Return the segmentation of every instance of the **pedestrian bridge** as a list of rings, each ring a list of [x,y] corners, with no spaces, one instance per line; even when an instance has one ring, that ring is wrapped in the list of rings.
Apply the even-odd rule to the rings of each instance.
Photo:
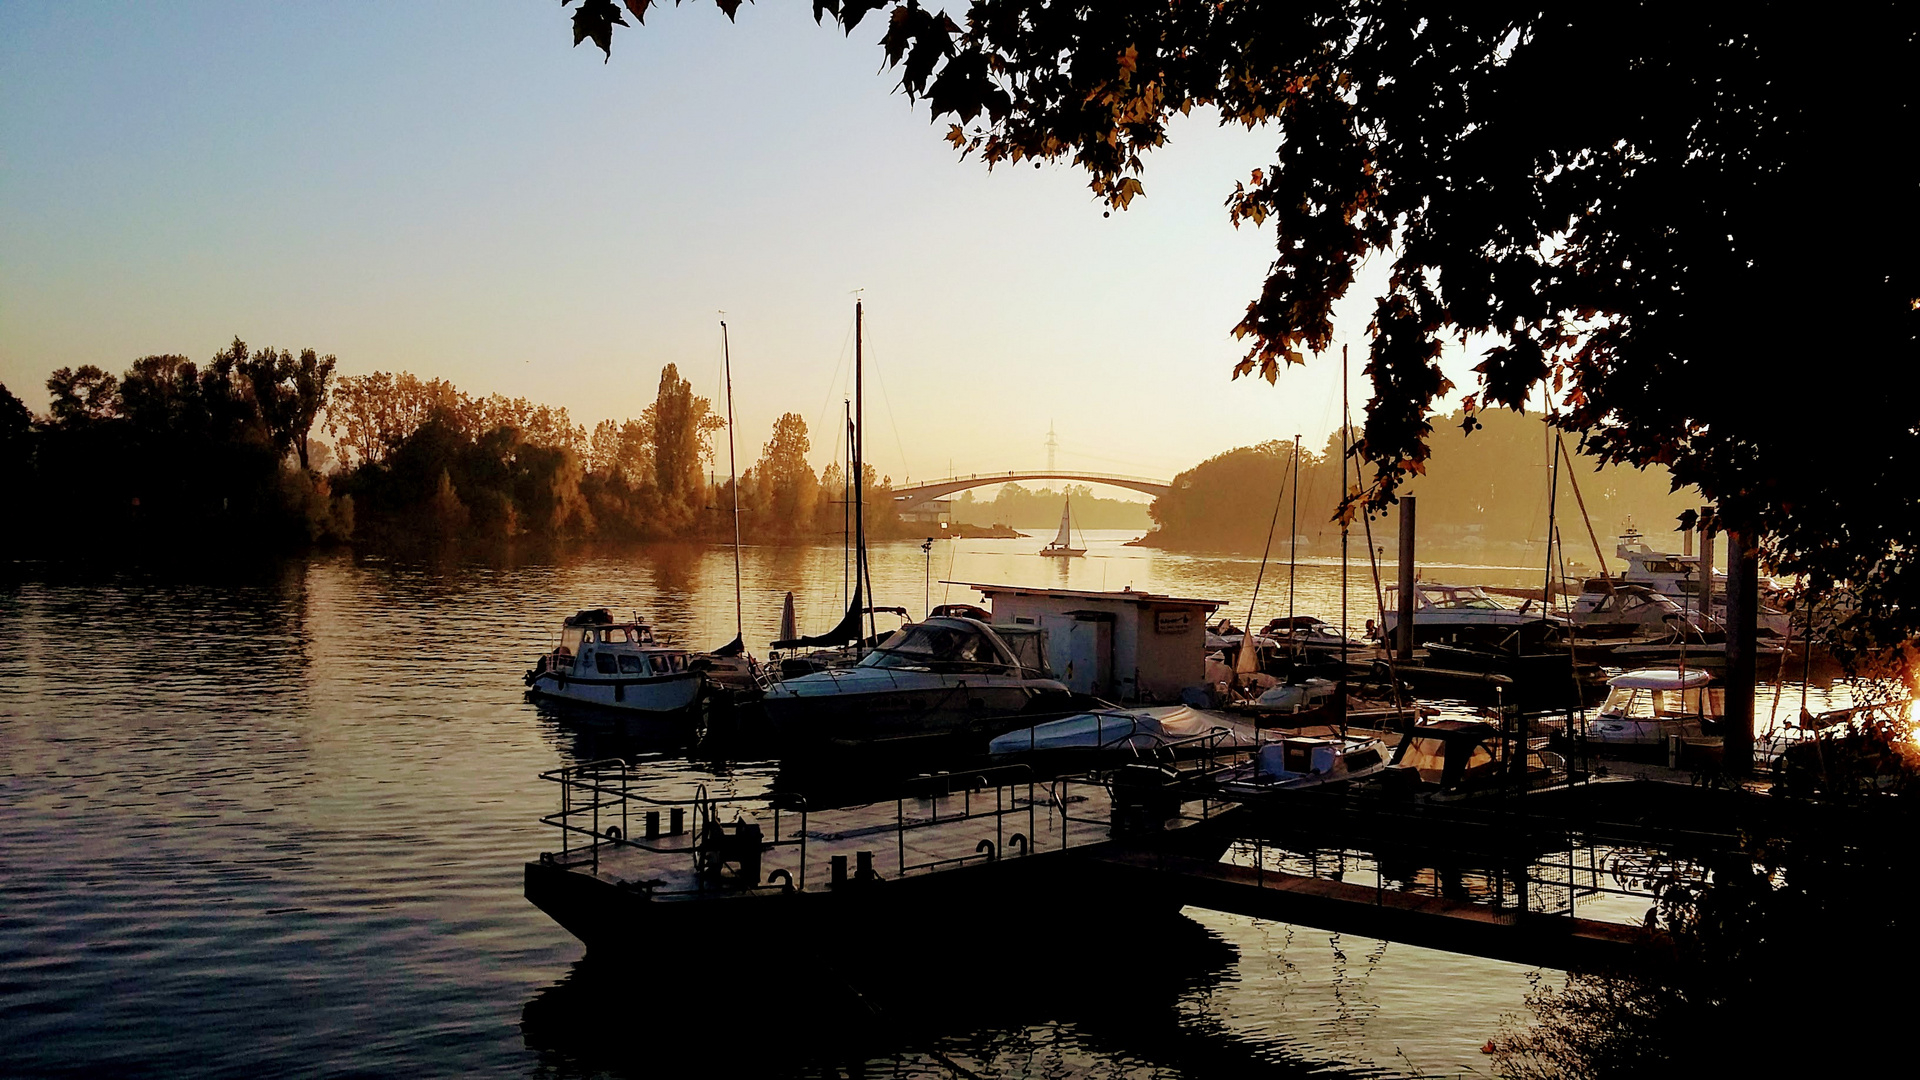
[[[897,510],[903,510],[971,488],[1014,482],[1045,480],[1060,480],[1121,487],[1159,497],[1170,493],[1171,485],[1166,481],[1134,476],[1076,471],[1011,471],[964,474],[894,489],[893,496]]]

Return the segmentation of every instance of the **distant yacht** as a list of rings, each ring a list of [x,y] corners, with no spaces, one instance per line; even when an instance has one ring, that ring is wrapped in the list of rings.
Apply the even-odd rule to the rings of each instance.
[[[1070,496],[1063,505],[1063,512],[1058,531],[1054,539],[1039,552],[1040,555],[1055,557],[1076,557],[1085,555],[1087,549],[1073,547],[1071,535]]]

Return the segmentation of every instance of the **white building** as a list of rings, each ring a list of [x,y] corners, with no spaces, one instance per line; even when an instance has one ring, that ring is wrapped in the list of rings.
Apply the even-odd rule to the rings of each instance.
[[[1049,663],[1057,677],[1073,690],[1118,702],[1176,702],[1182,690],[1205,682],[1205,625],[1210,614],[1224,605],[1221,601],[1167,596],[1135,591],[1099,592],[989,584],[953,582],[980,591],[991,608],[994,623],[1037,626],[1046,631]]]

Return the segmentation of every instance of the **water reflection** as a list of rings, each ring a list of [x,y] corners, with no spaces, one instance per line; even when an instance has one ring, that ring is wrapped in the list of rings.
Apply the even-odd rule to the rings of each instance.
[[[1148,1072],[1206,1076],[1205,1060],[1254,1064],[1263,1050],[1256,1044],[1230,1045],[1212,1025],[1194,1022],[1196,1010],[1232,972],[1239,951],[1200,923],[1178,914],[1145,915],[1090,941],[1075,933],[1071,913],[1050,913],[1025,929],[997,930],[990,941],[943,934],[934,926],[904,949],[873,942],[819,944],[769,943],[764,962],[730,971],[695,957],[660,966],[643,953],[630,959],[588,956],[525,1004],[521,1033],[550,1076],[642,1076],[670,1069],[718,1076],[959,1075],[1073,1075]]]
[[[332,555],[296,562],[226,562],[88,570],[15,563],[0,588],[0,856],[7,878],[0,951],[0,1074],[189,1072],[217,1076],[635,1071],[691,1059],[745,1072],[769,1044],[797,1071],[866,1067],[951,1076],[939,1053],[977,1073],[1236,1075],[1257,1066],[1286,1073],[1313,1062],[1376,1070],[1448,1073],[1482,1065],[1477,1048],[1527,988],[1524,968],[1327,936],[1198,910],[1186,922],[1042,948],[978,941],[942,972],[856,968],[841,978],[889,1008],[887,1024],[857,1024],[844,1000],[815,1007],[820,972],[787,964],[749,971],[737,993],[688,998],[679,971],[644,965],[595,976],[574,940],[521,896],[521,864],[560,843],[540,821],[559,801],[539,773],[606,756],[641,760],[670,791],[750,793],[819,779],[786,774],[725,724],[651,726],[537,709],[523,701],[521,676],[567,614],[586,606],[640,611],[669,638],[709,646],[734,635],[732,553],[684,546],[405,561]],[[1043,560],[1036,539],[942,542],[933,553],[932,603],[978,599],[941,579],[1149,590],[1230,600],[1242,620],[1258,561],[1132,549],[1096,532],[1087,559]],[[843,553],[830,547],[748,549],[743,590],[747,642],[764,649],[791,589],[805,629],[827,626],[844,612]],[[877,601],[915,607],[927,596],[927,557],[915,541],[875,546]],[[1295,599],[1302,613],[1337,613],[1339,566],[1302,564]],[[1269,569],[1257,622],[1285,612],[1285,567]],[[736,1034],[797,1017],[807,1021],[770,1044]],[[1814,711],[1844,703],[1844,683],[1810,691]],[[1534,571],[1473,570],[1485,583],[1532,582]],[[581,999],[613,1009],[600,1042]],[[1076,925],[1037,897],[1036,916]],[[1799,688],[1790,684],[1780,715],[1797,714]],[[891,942],[868,952],[912,954]]]

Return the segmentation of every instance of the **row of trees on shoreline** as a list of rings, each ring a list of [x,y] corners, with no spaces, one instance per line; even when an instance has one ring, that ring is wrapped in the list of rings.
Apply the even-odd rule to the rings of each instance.
[[[336,377],[334,356],[246,346],[238,337],[203,366],[179,354],[143,357],[118,377],[96,366],[58,369],[49,376],[50,411],[40,417],[0,385],[0,471],[9,505],[24,509],[0,530],[0,546],[12,554],[41,555],[130,545],[166,548],[236,541],[265,551],[346,541],[399,549],[425,544],[731,538],[734,494],[727,478],[715,476],[715,440],[726,422],[670,363],[661,372],[656,400],[638,417],[583,427],[561,409],[500,395],[472,397],[448,381],[387,372]],[[852,499],[846,469],[837,462],[815,472],[805,419],[787,412],[739,482],[743,534],[757,542],[800,542],[842,534]],[[890,480],[865,469],[868,534],[884,540],[907,532],[891,507]]]
[[[0,386],[0,449],[9,505],[24,507],[0,539],[10,551],[39,554],[132,541],[161,545],[233,539],[265,549],[348,542],[403,548],[423,544],[732,538],[733,491],[714,466],[725,419],[670,363],[661,370],[655,401],[639,417],[577,425],[565,410],[497,394],[475,398],[448,381],[402,372],[336,376],[334,356],[248,346],[237,338],[203,365],[179,355],[144,356],[118,378],[97,367],[62,368],[49,375],[50,412],[38,417]],[[1472,438],[1438,440],[1426,473],[1405,490],[1423,498],[1422,532],[1428,540],[1469,544],[1535,543],[1544,529],[1545,446],[1538,423],[1517,414],[1482,411]],[[1143,543],[1178,550],[1258,551],[1274,523],[1273,506],[1294,488],[1292,444],[1278,441],[1224,452],[1186,471],[1148,511],[1157,527]],[[839,537],[847,526],[851,491],[843,465],[811,466],[812,437],[802,416],[784,413],[739,479],[742,533],[752,543],[787,543]],[[1627,511],[1643,514],[1649,526],[1698,502],[1674,491],[1664,471],[1609,467],[1580,477],[1599,530],[1609,533]],[[1338,434],[1319,452],[1303,448],[1299,464],[1299,531],[1310,545],[1338,536],[1338,505],[1358,480],[1342,473]],[[992,502],[956,501],[955,519],[986,524],[1057,520],[1058,495],[1007,485]],[[867,466],[867,533],[878,540],[919,535],[892,510],[890,481]],[[1081,489],[1079,525],[1097,528],[1101,510],[1140,512]]]
[[[1293,492],[1298,489],[1298,533],[1302,543],[1319,550],[1339,542],[1341,501],[1361,484],[1336,430],[1323,448],[1301,447],[1296,486],[1292,441],[1274,441],[1224,452],[1175,476],[1170,493],[1154,501],[1149,511],[1158,528],[1141,543],[1169,549],[1259,552],[1271,528],[1276,542],[1284,545],[1294,518]],[[1401,494],[1419,497],[1420,544],[1458,549],[1538,546],[1544,539],[1547,523],[1550,447],[1540,418],[1501,409],[1477,412],[1473,433],[1465,435],[1463,412],[1431,421],[1437,433],[1451,426],[1459,435],[1435,434],[1424,473],[1402,487]],[[1587,546],[1573,489],[1577,485],[1593,528],[1604,544],[1630,516],[1648,532],[1665,531],[1675,516],[1701,504],[1693,489],[1676,489],[1666,469],[1606,465],[1567,446],[1574,466],[1561,469],[1559,529],[1570,551]],[[1393,510],[1371,523],[1376,542],[1391,547],[1396,540]],[[1353,536],[1363,535],[1362,521],[1353,521]]]

